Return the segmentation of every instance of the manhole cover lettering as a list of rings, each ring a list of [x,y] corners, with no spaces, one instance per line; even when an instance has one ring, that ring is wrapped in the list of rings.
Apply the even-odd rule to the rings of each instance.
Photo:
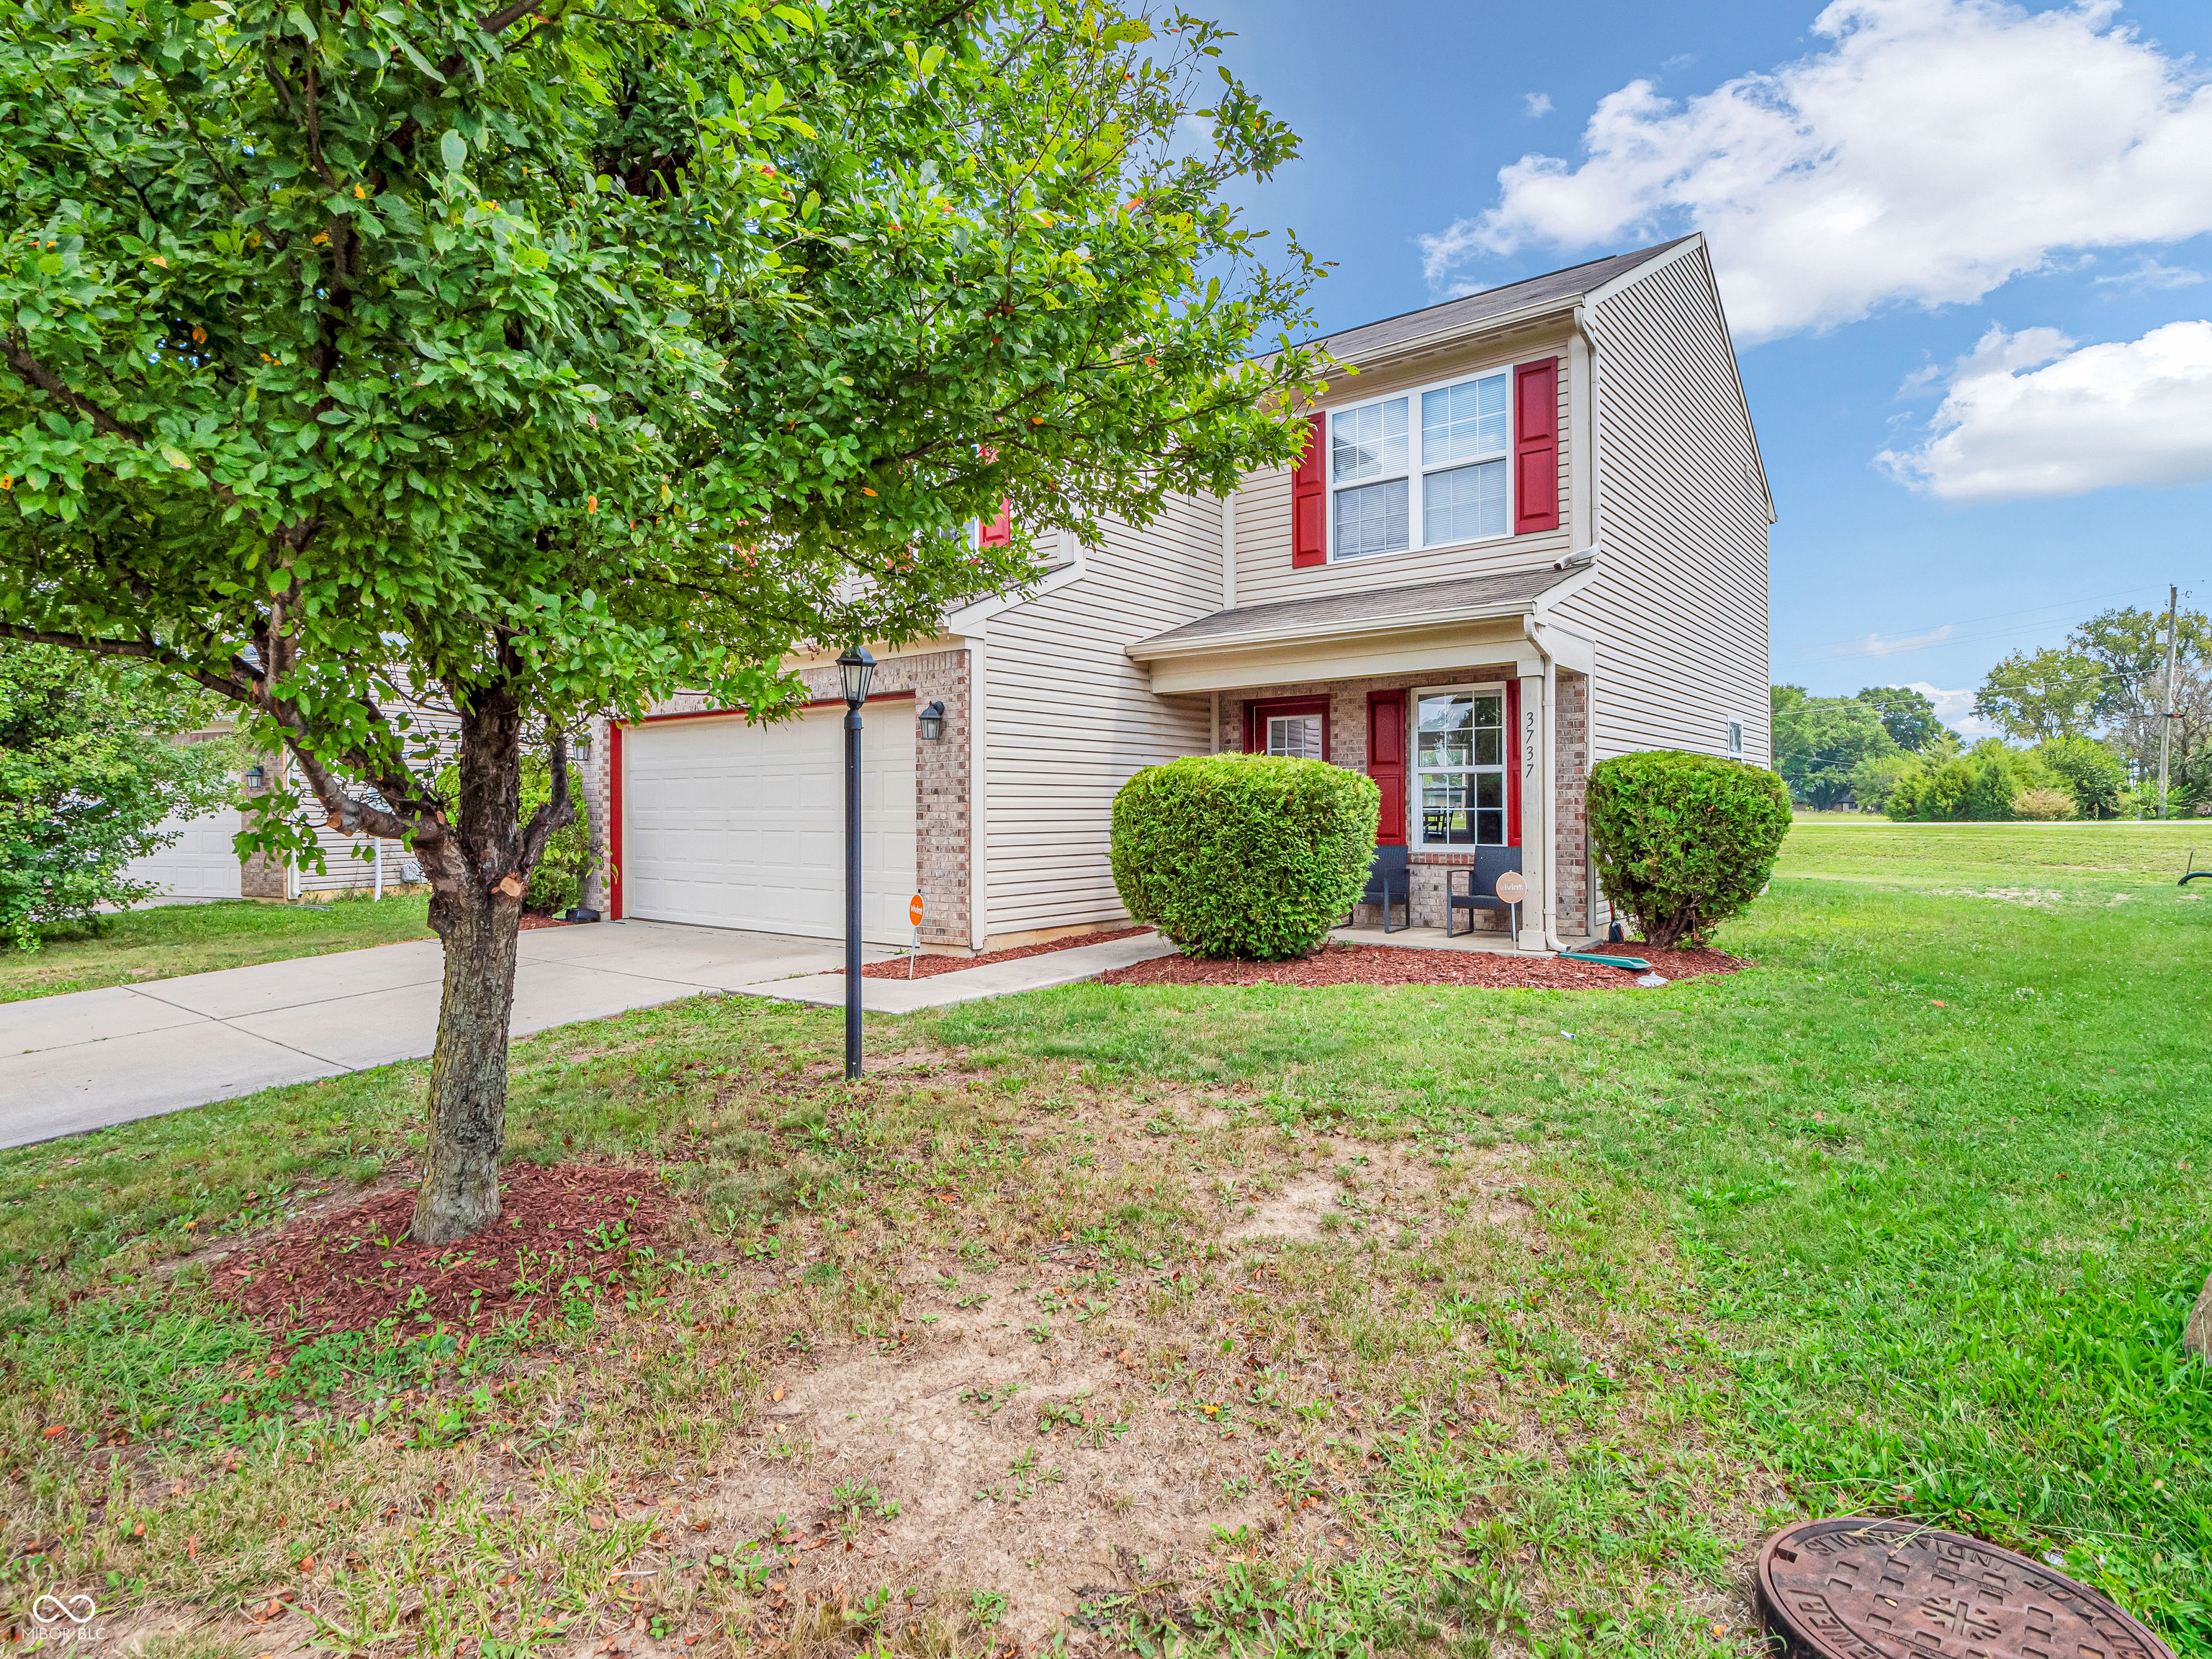
[[[1810,1522],[1777,1534],[1762,1550],[1759,1570],[1759,1595],[1769,1624],[1799,1651],[1819,1659],[2173,1659],[2171,1650],[2144,1626],[2104,1596],[2029,1559],[1987,1542],[1897,1520],[1844,1519]]]

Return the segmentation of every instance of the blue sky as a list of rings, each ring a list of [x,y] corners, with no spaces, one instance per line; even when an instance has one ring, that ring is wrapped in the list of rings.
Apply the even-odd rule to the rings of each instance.
[[[1333,330],[1698,228],[1710,234],[1781,518],[1773,535],[1773,672],[1824,694],[1895,682],[1966,691],[2008,650],[2059,642],[2069,625],[2109,605],[2162,605],[2168,580],[2212,605],[2212,7],[2172,0],[2078,7],[1958,0],[1642,3],[1574,0],[1544,7],[1419,0],[1218,0],[1200,9],[1239,31],[1229,52],[1239,72],[1304,137],[1305,157],[1247,198],[1256,222],[1290,227],[1335,270],[1316,296],[1322,325]]]

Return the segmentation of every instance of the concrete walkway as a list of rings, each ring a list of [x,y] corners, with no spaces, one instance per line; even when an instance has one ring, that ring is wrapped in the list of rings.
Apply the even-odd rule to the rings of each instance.
[[[902,1014],[1082,981],[1111,969],[1176,952],[1176,947],[1155,933],[1091,945],[1079,946],[910,980],[863,977],[862,1006],[866,1012]],[[841,973],[819,973],[734,988],[740,994],[820,1006],[843,1006],[846,980]]]
[[[441,947],[434,939],[339,952],[116,988],[0,1004],[0,1146],[27,1144],[291,1084],[428,1055],[434,1045],[442,969]],[[521,934],[512,1031],[517,1036],[714,990],[753,989],[785,975],[814,975],[842,957],[839,942],[641,921],[529,930]],[[890,953],[871,946],[871,961]]]

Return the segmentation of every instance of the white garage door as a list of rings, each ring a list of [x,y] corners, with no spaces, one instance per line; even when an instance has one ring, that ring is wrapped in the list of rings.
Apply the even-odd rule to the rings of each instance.
[[[623,911],[628,917],[830,938],[843,936],[842,815],[843,709],[837,707],[760,727],[736,717],[655,721],[623,730]],[[862,748],[863,938],[880,944],[902,944],[911,937],[906,907],[916,883],[915,728],[911,708],[902,702],[875,706],[866,713]]]
[[[240,825],[240,813],[234,807],[198,817],[173,817],[161,824],[163,833],[175,833],[178,838],[160,852],[130,861],[125,872],[132,880],[157,883],[163,896],[236,899],[241,896],[242,865],[231,843]]]

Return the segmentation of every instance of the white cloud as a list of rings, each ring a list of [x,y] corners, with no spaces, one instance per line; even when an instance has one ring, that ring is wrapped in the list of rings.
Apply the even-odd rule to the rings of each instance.
[[[1933,703],[1937,719],[1970,739],[2002,734],[1996,726],[1972,712],[1975,693],[1972,689],[1944,690],[1929,682],[1911,683],[1908,689],[1919,692]]]
[[[1954,631],[1953,626],[1947,623],[1924,634],[1888,640],[1872,633],[1862,639],[1847,641],[1835,647],[1832,654],[1838,657],[1863,656],[1880,658],[1905,653],[1941,643],[1948,639]]]
[[[1536,92],[1523,94],[1528,117],[1540,118],[1552,112],[1554,106],[1553,100],[1547,93]]]
[[[2096,276],[2094,280],[2098,285],[2121,285],[2145,290],[2172,289],[2197,285],[2208,280],[2203,273],[2189,268],[2165,264],[2147,254],[2130,270]]]
[[[2096,0],[2034,13],[2000,0],[1834,0],[1812,26],[1826,44],[1806,57],[1676,103],[1640,79],[1601,99],[1584,131],[1582,163],[1533,154],[1500,170],[1498,204],[1422,240],[1431,282],[1444,287],[1462,264],[1534,246],[1583,252],[1694,226],[1710,234],[1734,327],[1751,339],[1852,320],[1896,301],[1932,305],[1976,301],[2014,276],[2054,264],[2063,251],[2172,243],[2212,229],[2212,83],[2191,60],[2166,55],[2114,20],[2118,0]]]
[[[1883,451],[1875,462],[1900,481],[1944,500],[1980,502],[2079,494],[2117,485],[2174,486],[2212,480],[2212,320],[2169,323],[2134,341],[2080,347],[2053,329],[2029,329],[2013,335],[1994,326],[1958,368],[1923,445],[1906,452]]]

